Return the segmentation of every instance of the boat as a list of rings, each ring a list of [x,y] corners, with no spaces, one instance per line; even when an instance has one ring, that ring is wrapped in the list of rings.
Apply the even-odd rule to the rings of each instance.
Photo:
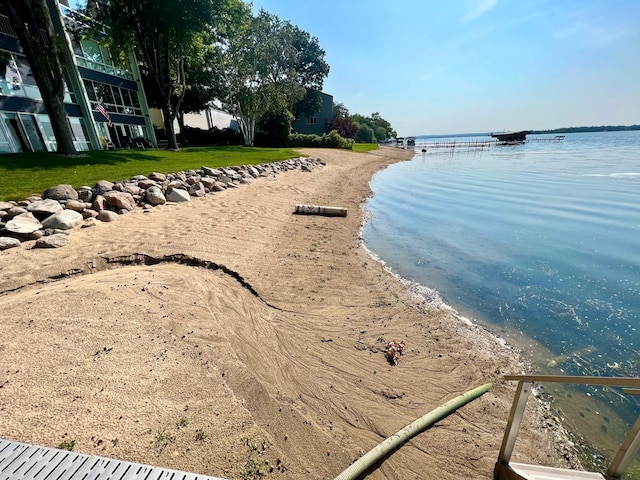
[[[526,140],[526,135],[531,133],[531,131],[519,131],[517,132],[512,132],[492,133],[490,137],[496,138],[499,143],[509,144],[513,144],[524,143]]]

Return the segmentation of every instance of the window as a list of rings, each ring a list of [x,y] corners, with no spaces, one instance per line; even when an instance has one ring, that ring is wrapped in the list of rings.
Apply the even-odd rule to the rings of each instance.
[[[317,118],[315,117],[308,117],[307,120],[307,124],[312,125],[317,124]]]

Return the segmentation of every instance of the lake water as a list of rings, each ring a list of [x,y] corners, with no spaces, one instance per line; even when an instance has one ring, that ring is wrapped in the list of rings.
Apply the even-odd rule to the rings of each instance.
[[[536,142],[549,136],[530,135],[526,144],[482,148],[431,148],[432,143],[454,140],[418,138],[414,160],[391,165],[372,179],[373,196],[366,205],[371,218],[362,231],[366,246],[398,276],[436,290],[446,303],[505,337],[514,339],[533,362],[533,371],[549,374],[640,376],[640,131],[567,134],[562,142]],[[640,410],[637,397],[620,401],[615,391],[595,392],[607,404],[623,403],[616,408],[627,422],[634,421]],[[427,153],[420,153],[426,141]],[[473,139],[458,138],[459,143]]]

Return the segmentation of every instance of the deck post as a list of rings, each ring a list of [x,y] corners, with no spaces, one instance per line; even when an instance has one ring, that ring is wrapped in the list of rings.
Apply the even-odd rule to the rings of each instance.
[[[619,480],[625,472],[637,451],[640,446],[640,415],[628,433],[610,466],[605,473],[605,478],[608,480]],[[640,390],[636,389],[624,389],[623,392],[627,394],[636,395],[640,395]]]
[[[508,465],[514,448],[516,439],[523,416],[528,398],[533,382],[519,381],[510,414],[505,431],[502,444],[497,463],[500,465]]]

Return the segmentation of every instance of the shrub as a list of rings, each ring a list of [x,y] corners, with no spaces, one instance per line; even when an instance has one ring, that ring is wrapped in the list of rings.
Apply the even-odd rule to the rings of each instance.
[[[294,133],[289,136],[289,143],[291,147],[335,148],[348,149],[352,149],[354,143],[352,139],[346,139],[340,136],[336,130],[332,130],[329,134],[323,134],[322,137],[314,134],[306,134]]]

